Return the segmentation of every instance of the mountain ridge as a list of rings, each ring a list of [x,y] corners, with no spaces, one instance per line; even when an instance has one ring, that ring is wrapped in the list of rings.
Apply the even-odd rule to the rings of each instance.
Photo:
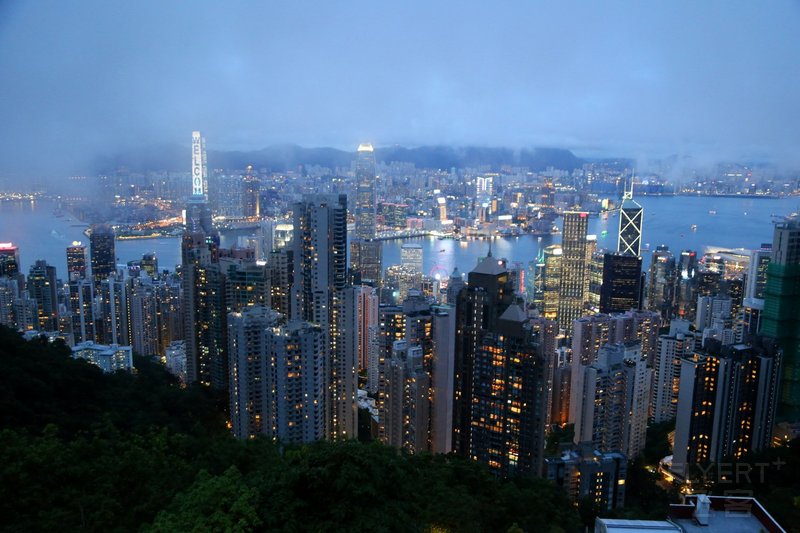
[[[500,147],[426,145],[415,147],[393,145],[375,148],[376,161],[387,163],[395,162],[412,163],[419,168],[433,168],[444,169],[470,167],[487,167],[491,170],[498,170],[504,166],[523,166],[537,172],[551,167],[570,171],[588,162],[567,149],[542,147],[515,149]],[[209,168],[242,169],[248,165],[278,172],[297,168],[303,165],[317,165],[332,169],[350,166],[356,155],[355,151],[351,152],[328,147],[307,148],[294,144],[279,144],[252,151],[230,150],[208,150]],[[189,171],[190,162],[190,147],[176,144],[168,144],[127,151],[94,160],[94,171],[98,173],[111,173],[123,167],[136,172],[152,170]]]

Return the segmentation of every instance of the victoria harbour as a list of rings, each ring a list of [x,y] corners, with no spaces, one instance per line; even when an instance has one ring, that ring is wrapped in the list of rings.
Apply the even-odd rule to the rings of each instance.
[[[672,251],[689,249],[701,252],[711,249],[756,248],[772,239],[773,222],[798,211],[800,199],[794,197],[774,198],[701,197],[697,196],[644,196],[636,199],[644,207],[643,241],[643,260],[646,267],[649,261],[648,250],[665,243]],[[60,267],[66,262],[65,248],[74,241],[89,242],[84,232],[87,226],[69,215],[55,216],[53,201],[0,202],[0,242],[12,241],[19,247],[22,265],[26,268],[40,258]],[[448,277],[456,266],[462,274],[470,271],[489,250],[489,239],[459,240],[425,237],[383,241],[383,267],[399,263],[401,246],[408,241],[421,244],[423,248],[423,270],[430,276]],[[179,237],[162,237],[150,239],[118,239],[116,243],[117,260],[120,266],[139,259],[146,253],[156,253],[161,269],[173,270],[181,261]],[[498,237],[490,240],[494,256],[525,265],[536,258],[544,247],[561,242],[561,235],[542,236],[524,235],[514,237]],[[597,236],[598,248],[615,249],[618,230],[618,215],[613,212],[605,216],[601,215],[592,217],[589,224],[589,234]]]

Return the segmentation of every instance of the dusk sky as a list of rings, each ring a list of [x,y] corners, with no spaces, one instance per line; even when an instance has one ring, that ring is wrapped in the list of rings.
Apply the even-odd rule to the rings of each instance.
[[[676,153],[741,160],[751,158],[800,167],[800,3],[796,2],[461,2],[247,2],[63,1],[0,2],[0,174],[5,171],[71,169],[106,153],[159,143],[189,143],[190,130],[201,129],[212,149],[255,149],[281,142],[352,149],[365,139],[379,145],[468,144],[516,147],[547,146],[569,148],[579,155],[660,156]]]

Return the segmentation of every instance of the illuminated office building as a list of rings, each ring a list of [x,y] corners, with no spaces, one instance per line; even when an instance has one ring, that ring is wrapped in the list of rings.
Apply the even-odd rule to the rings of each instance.
[[[80,279],[85,279],[87,272],[87,254],[86,247],[79,241],[73,241],[72,245],[66,248],[67,262],[67,280]]]
[[[642,263],[641,257],[617,253],[608,253],[603,256],[602,283],[600,291],[600,313],[618,313],[641,308],[644,289],[644,282],[641,269]]]
[[[115,237],[113,228],[107,225],[97,225],[92,228],[90,236],[90,249],[92,278],[96,284],[106,279],[116,272],[116,262]]]
[[[382,275],[382,242],[375,240],[377,233],[376,219],[377,197],[377,180],[375,166],[374,150],[371,144],[364,143],[358,146],[355,166],[356,196],[354,216],[355,220],[355,231],[351,242],[350,259],[355,281],[376,286],[380,286]]]
[[[640,256],[642,240],[643,218],[643,207],[633,199],[633,179],[631,181],[629,190],[626,185],[623,196],[623,200],[619,212],[618,253],[625,255],[630,255],[636,257]]]
[[[542,298],[543,306],[541,310],[543,316],[548,319],[553,320],[557,319],[559,308],[563,251],[561,245],[550,245],[544,249],[543,256],[543,260],[544,270],[542,274],[543,280],[542,284],[543,290]]]
[[[569,337],[572,333],[572,323],[583,315],[584,309],[586,282],[588,212],[571,212],[564,212],[564,218],[562,234],[562,245],[561,268],[559,296],[557,318],[560,327],[566,331]]]

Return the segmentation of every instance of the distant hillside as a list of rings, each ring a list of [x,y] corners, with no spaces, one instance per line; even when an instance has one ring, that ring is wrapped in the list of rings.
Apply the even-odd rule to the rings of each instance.
[[[376,148],[376,159],[380,162],[409,162],[420,168],[440,168],[444,169],[487,166],[494,170],[506,165],[528,167],[535,171],[543,170],[549,167],[568,170],[578,168],[586,162],[567,149],[549,148],[536,148],[516,150],[507,148],[428,146],[409,148],[398,146]],[[295,145],[276,145],[256,151],[224,151],[208,150],[208,160],[210,168],[240,169],[250,165],[275,171],[283,171],[296,168],[301,165],[316,165],[332,168],[349,166],[356,153],[330,148],[306,148]],[[189,171],[189,146],[173,145],[158,145],[98,159],[93,170],[98,173],[109,173],[123,167],[138,172],[150,170]]]

